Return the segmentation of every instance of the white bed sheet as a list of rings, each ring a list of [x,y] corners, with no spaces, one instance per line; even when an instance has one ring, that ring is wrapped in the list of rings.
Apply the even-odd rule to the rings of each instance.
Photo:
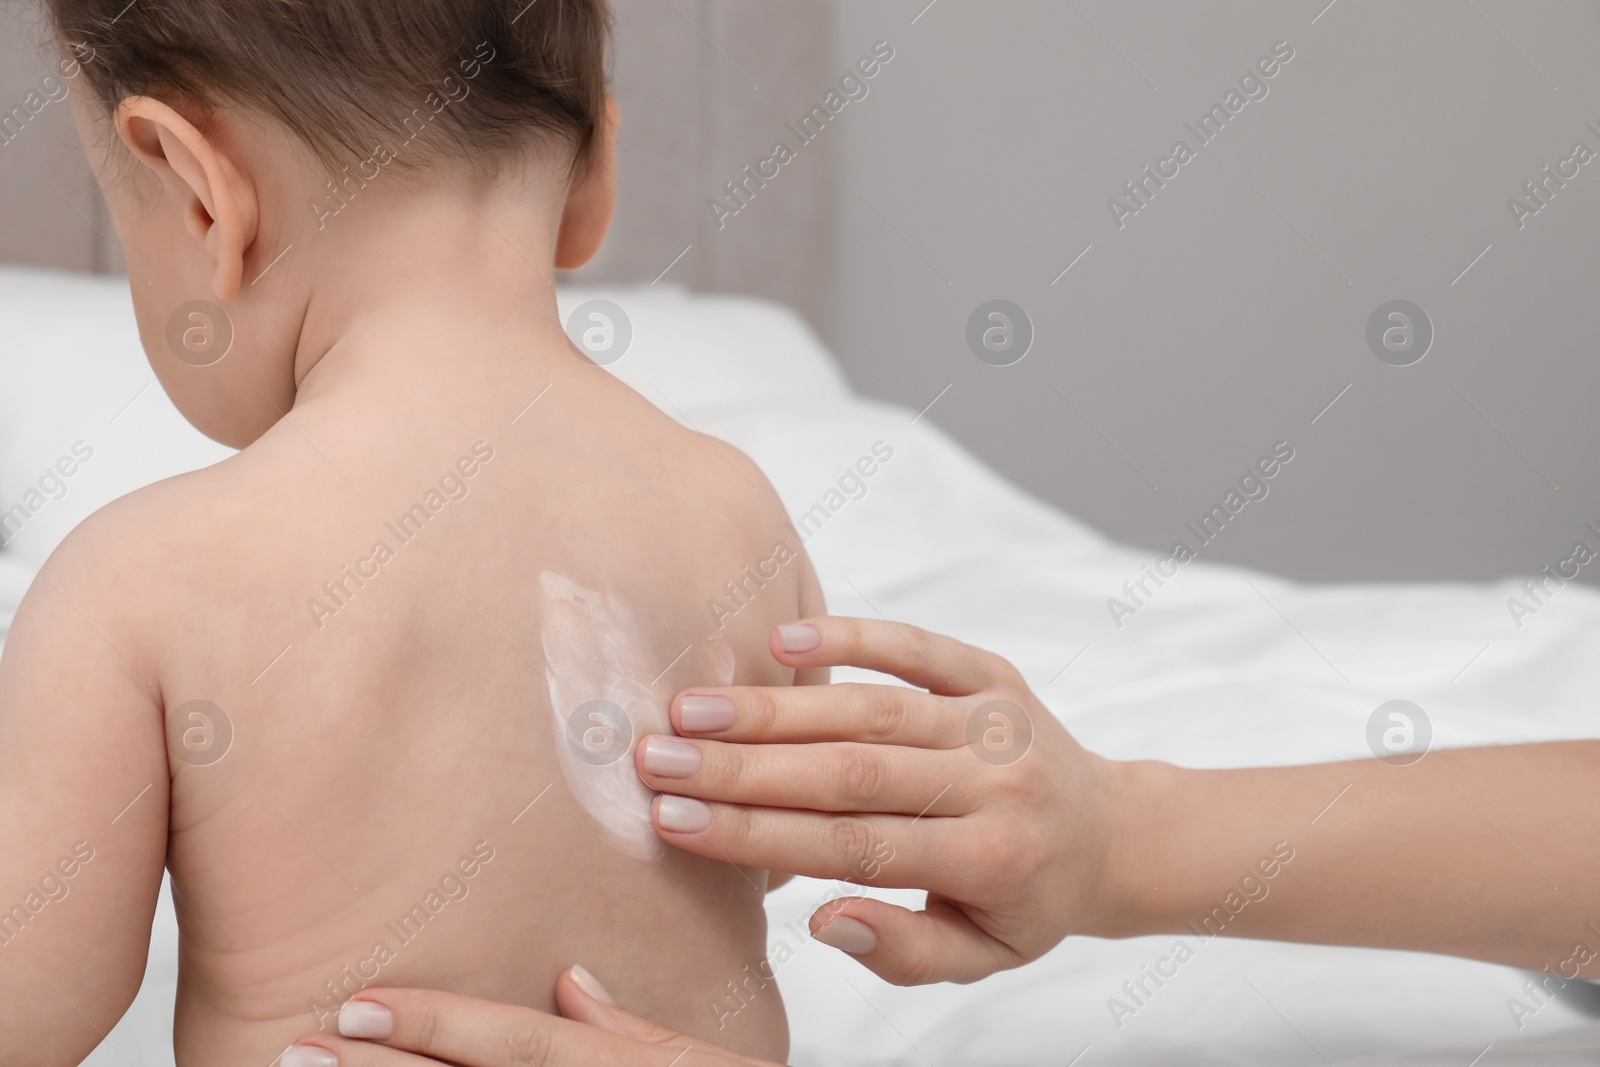
[[[1201,561],[1188,566],[1119,632],[1104,603],[1155,554],[1123,549],[1012,488],[911,412],[854,398],[828,355],[792,313],[754,300],[693,298],[678,290],[565,292],[562,307],[602,294],[629,310],[635,345],[614,370],[674,416],[743,447],[765,468],[794,516],[808,512],[877,441],[895,450],[861,496],[836,509],[808,540],[834,611],[903,619],[1001,651],[1022,669],[1046,703],[1091,747],[1115,757],[1157,757],[1199,767],[1306,761],[1366,755],[1365,720],[1381,701],[1404,696],[1428,711],[1439,746],[1599,735],[1600,593],[1569,585],[1519,631],[1504,605],[1514,586],[1402,585],[1307,587]],[[893,989],[833,951],[794,936],[829,887],[800,879],[771,898],[772,936],[796,953],[780,971],[799,1065],[1181,1064],[1468,1063],[1490,1046],[1480,1063],[1591,1063],[1600,1058],[1599,1008],[1574,993],[1517,1026],[1506,1002],[1522,995],[1523,974],[1511,969],[1419,954],[1223,941],[1209,943],[1134,1016],[1115,1024],[1106,1002],[1173,940],[1070,940],[1036,964],[966,987]],[[0,269],[0,509],[7,508],[78,440],[96,449],[63,498],[40,510],[0,559],[0,634],[30,576],[72,524],[116,495],[227,454],[186,427],[159,390],[137,347],[125,285],[86,277]],[[89,1064],[169,1065],[177,924],[164,894],[144,991]]]

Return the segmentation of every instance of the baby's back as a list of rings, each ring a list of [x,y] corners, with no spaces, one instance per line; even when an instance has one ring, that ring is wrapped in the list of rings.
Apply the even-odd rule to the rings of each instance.
[[[333,410],[311,400],[228,464],[159,487],[134,505],[201,535],[172,550],[153,611],[172,638],[161,659],[173,776],[169,856],[183,937],[177,1038],[180,1063],[267,1062],[292,1039],[332,1022],[339,1003],[364,986],[424,985],[551,1010],[555,976],[582,962],[627,1006],[674,1027],[781,1060],[787,1044],[777,987],[757,980],[765,957],[764,872],[714,864],[662,846],[649,826],[649,796],[632,769],[631,742],[667,726],[669,696],[688,685],[787,684],[792,678],[765,650],[770,626],[798,615],[808,566],[772,492],[744,456],[678,426],[603,372],[574,360],[559,365],[544,394],[492,382],[494,360],[484,360],[420,404],[402,385]]]

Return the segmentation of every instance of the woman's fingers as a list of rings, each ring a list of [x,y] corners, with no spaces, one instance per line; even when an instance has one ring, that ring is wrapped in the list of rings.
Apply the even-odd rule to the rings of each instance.
[[[365,990],[340,1010],[340,1033],[369,1039],[371,1043],[318,1037],[306,1038],[299,1047],[317,1047],[336,1054],[338,1067],[404,1067],[440,1061],[472,1067],[523,1067],[530,1062],[545,1067],[645,1067],[657,1063],[661,1049],[625,1036],[527,1008],[472,999],[453,992],[416,989]],[[706,1067],[727,1062],[719,1057],[685,1055],[679,1067]],[[392,1057],[396,1050],[422,1057],[421,1061]],[[307,1060],[303,1067],[333,1067],[333,1063]],[[288,1067],[301,1067],[288,1058]]]
[[[968,750],[936,751],[849,742],[820,745],[744,745],[657,735],[645,738],[636,750],[636,766],[646,786],[661,792],[735,804],[822,811],[941,816],[967,814],[972,808],[972,772],[977,765]]]
[[[273,1067],[439,1067],[446,1063],[463,1067],[661,1067],[669,1062],[676,1067],[762,1067],[763,1061],[751,1060],[714,1047],[689,1044],[688,1039],[680,1038],[681,1044],[666,1046],[635,1040],[620,1033],[569,1021],[568,1027],[582,1027],[582,1032],[572,1032],[566,1040],[546,1045],[521,1044],[520,1050],[528,1053],[526,1058],[506,1045],[499,1051],[486,1051],[478,1058],[454,1058],[441,1051],[415,1053],[373,1041],[318,1036],[291,1047]],[[671,1048],[686,1049],[673,1060]]]
[[[675,847],[712,859],[824,879],[836,879],[889,888],[935,888],[948,882],[958,845],[946,827],[962,820],[881,815],[839,815],[782,809],[709,803],[693,798],[664,795],[656,797],[651,814],[660,836]]]
[[[290,1047],[272,1067],[438,1067],[439,1060],[368,1042],[327,1036],[317,1036]],[[481,1067],[497,1067],[499,1061],[494,1061]]]
[[[1014,952],[982,931],[960,910],[948,902],[931,897],[925,911],[913,911],[871,898],[847,898],[831,901],[812,916],[810,925],[814,938],[854,956],[859,962],[893,985],[910,986],[941,982],[969,983],[1024,961]]]
[[[741,687],[689,690],[679,694],[669,707],[673,727],[681,734],[751,744],[785,743],[798,744],[845,741],[935,749],[957,747],[965,743],[966,713],[949,700],[902,686],[851,683],[783,688]]]
[[[938,695],[971,695],[1007,678],[1011,668],[1003,658],[951,638],[901,623],[843,617],[821,617],[778,626],[770,637],[770,649],[777,660],[791,667],[851,666],[892,675]]]
[[[280,1067],[422,1067],[446,1062],[473,1067],[659,1067],[669,1057],[676,1067],[769,1067],[773,1065],[706,1044],[638,1017],[618,1007],[598,982],[581,967],[572,967],[557,980],[556,999],[566,1018],[559,1018],[528,1008],[474,1000],[455,993],[410,989],[369,989],[343,1005],[338,1023],[343,1037],[315,1035],[290,1048],[280,1060]]]

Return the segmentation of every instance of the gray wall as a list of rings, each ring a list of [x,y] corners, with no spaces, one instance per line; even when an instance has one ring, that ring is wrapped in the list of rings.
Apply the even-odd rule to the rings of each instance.
[[[754,189],[748,207],[720,225],[706,204],[746,166],[766,157],[789,119],[803,113],[828,73],[831,7],[818,0],[612,0],[618,19],[614,90],[625,114],[619,145],[620,195],[617,222],[597,263],[574,276],[577,281],[652,281],[688,248],[662,280],[701,290],[752,294],[791,303],[819,325],[827,322],[831,295],[827,277],[832,255],[832,141],[818,141],[765,190]]]
[[[836,4],[835,67],[886,37],[899,55],[840,130],[834,340],[852,378],[863,391],[920,408],[951,385],[927,415],[1021,485],[1123,541],[1164,550],[1279,439],[1292,443],[1296,457],[1204,553],[1310,579],[1486,578],[1536,569],[1566,557],[1589,519],[1600,525],[1595,289],[1600,272],[1600,159],[1582,168],[1520,232],[1506,201],[1580,140],[1600,152],[1600,64],[1600,9],[1576,0],[1214,0],[1207,3],[1035,0],[850,0]],[[1296,56],[1120,230],[1106,202],[1172,146],[1246,71],[1280,39]],[[1038,331],[1032,352],[1006,369],[980,364],[965,345],[966,318],[979,303],[998,296],[1022,305]],[[1420,304],[1437,331],[1430,352],[1412,367],[1380,363],[1365,340],[1368,315],[1394,297]]]
[[[15,120],[0,138],[0,239],[0,262],[21,262],[62,269],[98,271],[111,269],[121,261],[112,246],[95,229],[110,233],[102,204],[74,133],[67,101],[48,103],[22,125]],[[40,77],[52,71],[37,47],[42,39],[34,4],[13,0],[0,4],[0,121],[25,104],[29,93],[38,90]]]

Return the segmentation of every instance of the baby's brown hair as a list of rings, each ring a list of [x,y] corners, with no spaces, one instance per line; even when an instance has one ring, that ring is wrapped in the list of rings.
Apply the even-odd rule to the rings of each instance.
[[[129,96],[144,95],[205,110],[231,101],[268,114],[293,132],[329,167],[371,157],[379,147],[404,166],[450,157],[487,164],[554,143],[571,152],[574,173],[587,167],[604,118],[611,21],[608,0],[132,0],[45,0],[57,38],[71,44],[95,93],[108,110]]]

